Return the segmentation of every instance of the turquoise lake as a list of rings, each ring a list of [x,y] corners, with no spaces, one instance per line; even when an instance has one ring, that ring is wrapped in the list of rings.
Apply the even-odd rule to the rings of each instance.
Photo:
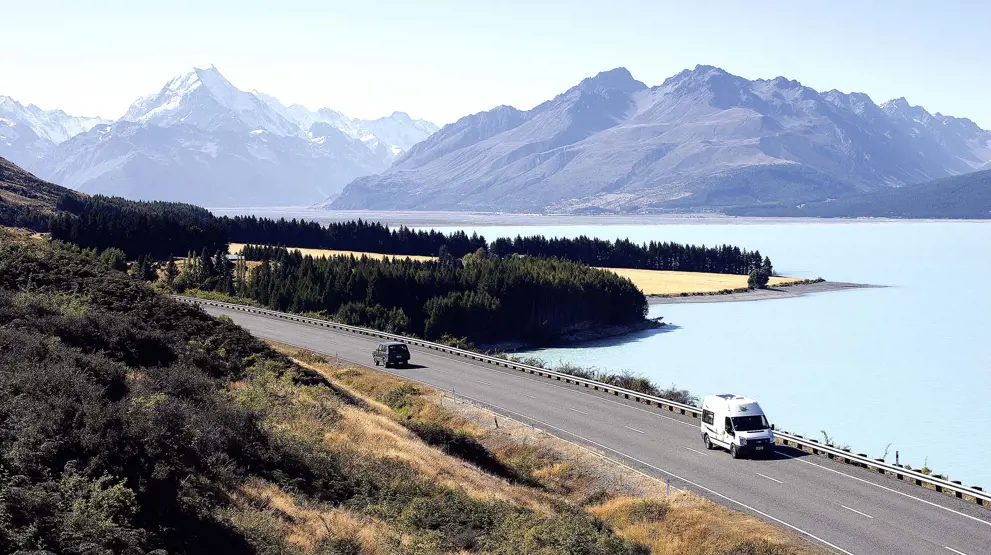
[[[533,234],[670,241],[710,245],[729,243],[770,255],[776,271],[782,275],[881,285],[889,287],[822,293],[796,298],[742,302],[654,305],[649,312],[674,325],[667,330],[575,347],[538,350],[534,353],[552,364],[565,361],[612,370],[630,370],[648,376],[661,385],[676,384],[700,396],[711,393],[738,393],[756,398],[779,428],[822,440],[823,429],[838,443],[879,458],[890,443],[888,462],[900,451],[900,462],[919,468],[926,462],[935,471],[968,484],[991,487],[991,445],[980,432],[991,423],[991,222],[853,222],[849,223],[768,223],[645,225],[468,227],[488,238]]]

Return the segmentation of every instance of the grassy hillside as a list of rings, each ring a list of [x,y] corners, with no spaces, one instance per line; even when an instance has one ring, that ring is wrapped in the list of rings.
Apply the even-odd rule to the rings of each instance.
[[[417,438],[453,438],[472,453],[472,442],[438,426],[413,431],[383,419],[359,400],[250,337],[240,328],[178,303],[121,273],[103,269],[87,255],[57,247],[20,244],[5,236],[0,253],[0,551],[45,550],[56,553],[146,553],[157,548],[172,553],[372,553],[519,552],[520,545],[544,546],[533,553],[646,553],[645,548],[615,535],[600,519],[573,506],[556,506],[551,499],[532,503],[514,488],[524,487],[517,474],[492,466],[497,476],[467,465],[456,478],[427,473],[416,457],[438,460],[446,455]],[[377,452],[366,449],[373,439],[394,449]]]
[[[69,189],[43,181],[5,159],[0,158],[0,225],[29,228],[38,231],[48,231],[48,217],[55,213],[57,200],[65,194],[78,196],[82,195]]]
[[[746,216],[829,217],[940,218],[977,219],[991,219],[991,169],[934,181],[892,189],[887,189],[829,201],[810,203],[799,206],[771,206],[751,207],[728,210],[727,214]]]

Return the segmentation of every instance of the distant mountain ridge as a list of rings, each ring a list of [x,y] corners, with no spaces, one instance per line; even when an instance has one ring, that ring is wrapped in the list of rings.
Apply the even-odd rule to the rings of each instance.
[[[977,172],[896,188],[887,188],[843,198],[795,205],[768,205],[732,208],[727,210],[727,214],[741,216],[841,218],[901,218],[914,219],[943,218],[966,219],[991,219],[991,170],[982,170]]]
[[[400,209],[586,213],[719,210],[737,206],[792,204],[835,198],[972,172],[991,164],[991,134],[969,120],[930,113],[899,98],[877,106],[865,93],[819,92],[787,78],[747,80],[715,67],[701,65],[671,77],[656,87],[647,87],[622,67],[598,74],[527,112],[504,106],[462,118],[407,151],[385,173],[357,178],[329,206],[336,209]]]
[[[12,160],[17,160],[25,164],[42,158],[56,145],[80,133],[88,131],[97,125],[109,123],[109,121],[98,117],[81,117],[71,116],[60,110],[44,110],[32,104],[25,106],[10,97],[0,95],[0,156]]]
[[[188,202],[206,206],[244,206],[309,205],[339,192],[345,184],[357,177],[384,171],[396,157],[437,129],[432,123],[413,119],[401,111],[377,120],[355,120],[326,108],[313,112],[297,106],[285,107],[271,96],[239,90],[213,66],[205,69],[196,68],[167,82],[159,91],[136,100],[117,122],[88,118],[73,118],[61,112],[61,136],[56,125],[38,128],[61,140],[46,139],[29,127],[31,113],[23,109],[6,119],[0,114],[0,145],[9,137],[1,153],[40,176],[87,193],[117,195],[138,200],[162,200]],[[0,96],[0,111],[9,103]]]

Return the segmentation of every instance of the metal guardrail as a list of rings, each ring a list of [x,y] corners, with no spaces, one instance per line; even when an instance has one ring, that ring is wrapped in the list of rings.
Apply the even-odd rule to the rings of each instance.
[[[252,313],[383,339],[402,341],[409,344],[556,380],[580,386],[696,418],[702,416],[700,408],[623,388],[554,371],[410,337],[308,317],[242,305],[183,296],[174,296],[178,301]],[[957,481],[950,481],[858,454],[794,434],[775,429],[776,442],[811,454],[824,456],[836,461],[864,468],[984,506],[991,506],[991,495],[978,486],[966,486]]]

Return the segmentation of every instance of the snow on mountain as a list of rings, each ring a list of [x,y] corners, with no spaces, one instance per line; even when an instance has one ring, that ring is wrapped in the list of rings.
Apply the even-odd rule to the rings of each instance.
[[[116,195],[134,199],[180,201],[215,207],[289,205],[307,205],[336,192],[348,181],[379,167],[369,167],[369,159],[364,146],[345,137],[339,142],[322,144],[293,136],[283,136],[263,130],[204,130],[192,125],[180,124],[164,127],[141,123],[122,121],[110,126],[101,126],[58,145],[54,153],[43,161],[39,173],[52,181],[91,194]]]
[[[414,119],[404,112],[393,112],[390,116],[371,120],[357,120],[359,129],[366,132],[363,136],[373,135],[378,142],[387,145],[394,150],[395,154],[405,152],[437,131],[438,127],[434,124],[425,120]]]
[[[394,112],[389,116],[371,120],[353,119],[342,113],[325,107],[315,111],[297,104],[286,107],[276,98],[258,91],[254,91],[255,96],[266,102],[272,110],[297,123],[302,131],[310,133],[312,126],[317,123],[329,124],[350,137],[359,140],[373,152],[384,152],[392,159],[407,151],[414,145],[422,141],[437,131],[438,127],[429,121],[414,119],[404,112]]]
[[[966,120],[931,114],[900,99],[878,107],[865,93],[820,92],[785,78],[748,80],[715,67],[701,65],[671,77],[656,87],[647,87],[622,68],[600,73],[527,112],[504,106],[464,118],[437,131],[404,154],[383,174],[359,178],[347,186],[332,206],[339,209],[427,209],[578,212],[692,210],[770,203],[796,203],[903,185],[969,172],[991,161],[989,133]]]
[[[207,131],[235,129],[244,126],[254,129],[263,129],[280,136],[301,135],[298,127],[293,122],[272,110],[269,104],[251,93],[239,90],[226,79],[214,66],[206,69],[196,68],[171,80],[157,93],[138,99],[128,110],[121,120],[165,127],[178,124],[191,125]]]
[[[97,117],[78,117],[69,115],[60,110],[44,110],[32,104],[25,106],[9,97],[0,95],[0,156],[28,166],[44,156],[56,145],[80,133],[87,131],[100,124],[109,122]]]
[[[158,199],[190,202],[206,206],[246,206],[309,205],[339,192],[345,184],[358,177],[384,171],[396,156],[391,148],[361,140],[363,132],[356,121],[326,108],[315,113],[298,106],[286,107],[270,96],[238,90],[213,66],[206,69],[194,69],[170,80],[158,92],[136,100],[120,121],[107,125],[99,125],[56,146],[31,167],[40,176],[87,193],[115,195],[144,200]],[[401,123],[391,140],[411,140],[427,126],[413,120]],[[412,130],[403,134],[404,125]]]

